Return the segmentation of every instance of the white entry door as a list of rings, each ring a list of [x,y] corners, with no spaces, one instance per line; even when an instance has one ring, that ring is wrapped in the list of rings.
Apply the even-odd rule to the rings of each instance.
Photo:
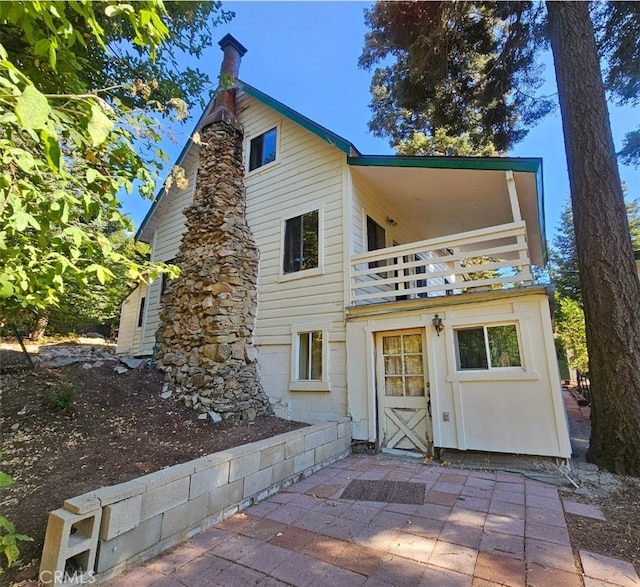
[[[424,329],[407,330],[376,333],[376,352],[380,439],[382,450],[397,450],[418,452],[431,455],[433,447],[430,407],[429,380],[426,367]]]

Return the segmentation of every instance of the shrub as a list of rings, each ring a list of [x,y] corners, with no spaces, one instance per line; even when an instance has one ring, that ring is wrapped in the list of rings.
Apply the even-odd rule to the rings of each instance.
[[[19,554],[19,549],[17,545],[17,541],[32,541],[32,537],[16,533],[14,524],[9,519],[0,514],[0,554],[4,554],[6,561],[6,567],[3,560],[0,569],[0,574],[4,573],[4,569],[9,568],[18,560]],[[0,472],[0,489],[13,484],[13,479],[7,474]]]

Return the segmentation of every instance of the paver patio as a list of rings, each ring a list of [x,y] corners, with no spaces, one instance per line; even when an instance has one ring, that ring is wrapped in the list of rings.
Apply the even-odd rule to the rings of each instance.
[[[631,564],[581,551],[585,577],[575,564],[557,488],[513,473],[460,470],[379,455],[355,456],[339,461],[236,515],[160,557],[106,584],[112,587],[164,587],[245,586],[390,586],[484,587],[495,586],[640,587],[640,581]],[[404,481],[425,485],[424,503],[416,505],[340,499],[343,491],[353,479]]]

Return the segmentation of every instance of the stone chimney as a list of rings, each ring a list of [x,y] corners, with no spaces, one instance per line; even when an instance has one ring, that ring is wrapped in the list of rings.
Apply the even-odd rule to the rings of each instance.
[[[201,124],[201,129],[215,122],[224,121],[240,128],[240,125],[235,116],[235,103],[237,91],[235,87],[230,87],[218,91],[211,111],[205,115]],[[242,45],[231,35],[228,34],[219,41],[219,44],[224,53],[223,62],[221,66],[220,76],[223,83],[233,81],[238,78],[239,70],[241,59],[248,50]]]
[[[156,335],[158,346],[157,359],[170,384],[187,405],[201,412],[216,412],[225,419],[250,419],[273,412],[261,385],[256,362],[257,352],[253,344],[253,334],[256,314],[259,253],[246,220],[243,156],[243,130],[235,114],[236,88],[228,88],[218,92],[210,112],[204,116],[200,129],[199,170],[193,201],[185,211],[186,228],[175,263],[181,268],[181,277],[167,284],[160,316],[161,325]],[[221,73],[237,78],[241,58],[247,50],[229,34],[219,42],[224,54]]]

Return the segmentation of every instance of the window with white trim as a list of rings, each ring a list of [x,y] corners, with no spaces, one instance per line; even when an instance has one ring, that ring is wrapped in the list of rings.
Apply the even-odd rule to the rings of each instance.
[[[249,171],[252,171],[276,160],[277,140],[277,126],[266,132],[250,140]]]
[[[522,366],[519,340],[517,328],[515,324],[487,326],[454,329],[457,355],[457,367],[459,371],[470,370],[487,370]]]
[[[291,367],[289,391],[296,392],[330,392],[329,366],[328,324],[314,323],[295,324],[291,326]]]
[[[296,375],[296,381],[321,381],[323,372],[323,354],[322,331],[313,331],[309,332],[299,332],[297,336],[298,351],[297,349],[298,361]]]
[[[288,274],[319,267],[319,209],[285,220],[283,267],[283,274]]]

